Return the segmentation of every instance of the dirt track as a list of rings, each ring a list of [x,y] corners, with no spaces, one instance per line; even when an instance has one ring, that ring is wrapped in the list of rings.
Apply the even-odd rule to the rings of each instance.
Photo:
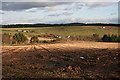
[[[4,47],[8,48],[7,47],[11,48],[16,47],[31,47],[36,46],[37,47],[41,46],[53,48],[60,47],[58,48],[64,47],[69,48],[67,47],[76,48],[90,48],[88,49],[95,48],[100,48],[98,49],[107,48],[111,48],[116,49],[114,48],[119,48],[120,43],[112,43],[98,42],[90,42],[84,41],[86,42],[82,41],[80,42],[71,42],[63,43],[49,44],[45,44],[31,45],[17,46],[0,46],[1,47],[6,48]]]

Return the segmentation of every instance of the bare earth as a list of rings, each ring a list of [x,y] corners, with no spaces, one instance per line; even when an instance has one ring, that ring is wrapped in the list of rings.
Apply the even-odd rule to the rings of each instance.
[[[22,79],[29,78],[79,78],[83,80],[87,80],[90,79],[94,80],[99,79],[99,80],[108,79],[110,80],[115,79],[120,79],[120,78],[119,74],[120,70],[119,66],[120,62],[118,59],[119,53],[120,47],[119,49],[118,43],[114,43],[94,42],[85,42],[79,41],[81,42],[68,42],[64,43],[48,44],[31,45],[19,46],[1,46],[0,48],[2,48],[2,58],[3,66],[2,64],[3,69],[2,70],[3,76],[3,80],[6,78],[12,78],[13,80],[16,78],[24,78]]]
[[[8,48],[21,47],[31,47],[35,46],[38,47],[43,46],[47,48],[47,47],[54,48],[59,47],[60,48],[64,47],[69,48],[67,47],[76,48],[100,48],[98,49],[105,48],[111,48],[116,49],[114,48],[119,48],[119,46],[118,46],[120,43],[112,43],[98,42],[89,42],[85,41],[81,41],[79,42],[67,42],[63,43],[49,44],[40,44],[36,45],[38,44],[34,45],[30,45],[18,46],[0,46],[0,47],[5,48],[10,47]]]

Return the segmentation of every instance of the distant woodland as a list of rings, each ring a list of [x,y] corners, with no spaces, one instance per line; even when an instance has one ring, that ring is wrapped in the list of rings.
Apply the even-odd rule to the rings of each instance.
[[[106,24],[100,23],[92,24],[78,23],[73,23],[59,24],[46,24],[42,23],[44,24],[40,23],[41,24],[37,23],[39,24],[15,24],[1,25],[0,27],[7,28],[22,28],[26,27],[24,28],[29,27],[53,27],[66,26],[118,26],[116,27],[120,26],[120,24]]]

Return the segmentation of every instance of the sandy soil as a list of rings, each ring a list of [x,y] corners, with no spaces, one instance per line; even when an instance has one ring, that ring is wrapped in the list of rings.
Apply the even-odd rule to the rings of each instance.
[[[89,42],[85,41],[82,41],[78,42],[68,42],[62,43],[48,44],[41,44],[31,45],[27,45],[21,46],[23,45],[19,46],[0,46],[0,48],[5,48],[9,47],[10,48],[19,47],[23,48],[21,47],[30,47],[28,48],[33,47],[38,47],[43,46],[47,48],[58,48],[56,47],[63,48],[61,47],[68,48],[89,48],[87,49],[96,48],[100,49],[105,48],[113,48],[114,49],[119,48],[120,43],[112,43],[98,42]]]

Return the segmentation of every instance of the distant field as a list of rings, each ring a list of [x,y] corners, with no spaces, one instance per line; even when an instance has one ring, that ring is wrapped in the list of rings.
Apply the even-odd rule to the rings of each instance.
[[[52,34],[64,36],[70,36],[68,35],[73,36],[79,35],[82,36],[89,36],[95,34],[99,34],[100,38],[101,37],[105,34],[117,34],[118,36],[118,30],[119,28],[118,27],[108,26],[103,27],[105,26],[70,26],[66,27],[68,26],[63,27],[59,27],[55,26],[57,27],[38,27],[40,28],[37,27],[33,28],[35,27],[31,28],[0,28],[1,31],[2,29],[2,33],[9,33],[13,34],[18,32],[18,30],[30,30],[34,32],[27,32],[29,33],[25,32],[23,33],[25,34],[29,37],[33,36],[34,35],[38,35],[48,33],[48,34]]]

